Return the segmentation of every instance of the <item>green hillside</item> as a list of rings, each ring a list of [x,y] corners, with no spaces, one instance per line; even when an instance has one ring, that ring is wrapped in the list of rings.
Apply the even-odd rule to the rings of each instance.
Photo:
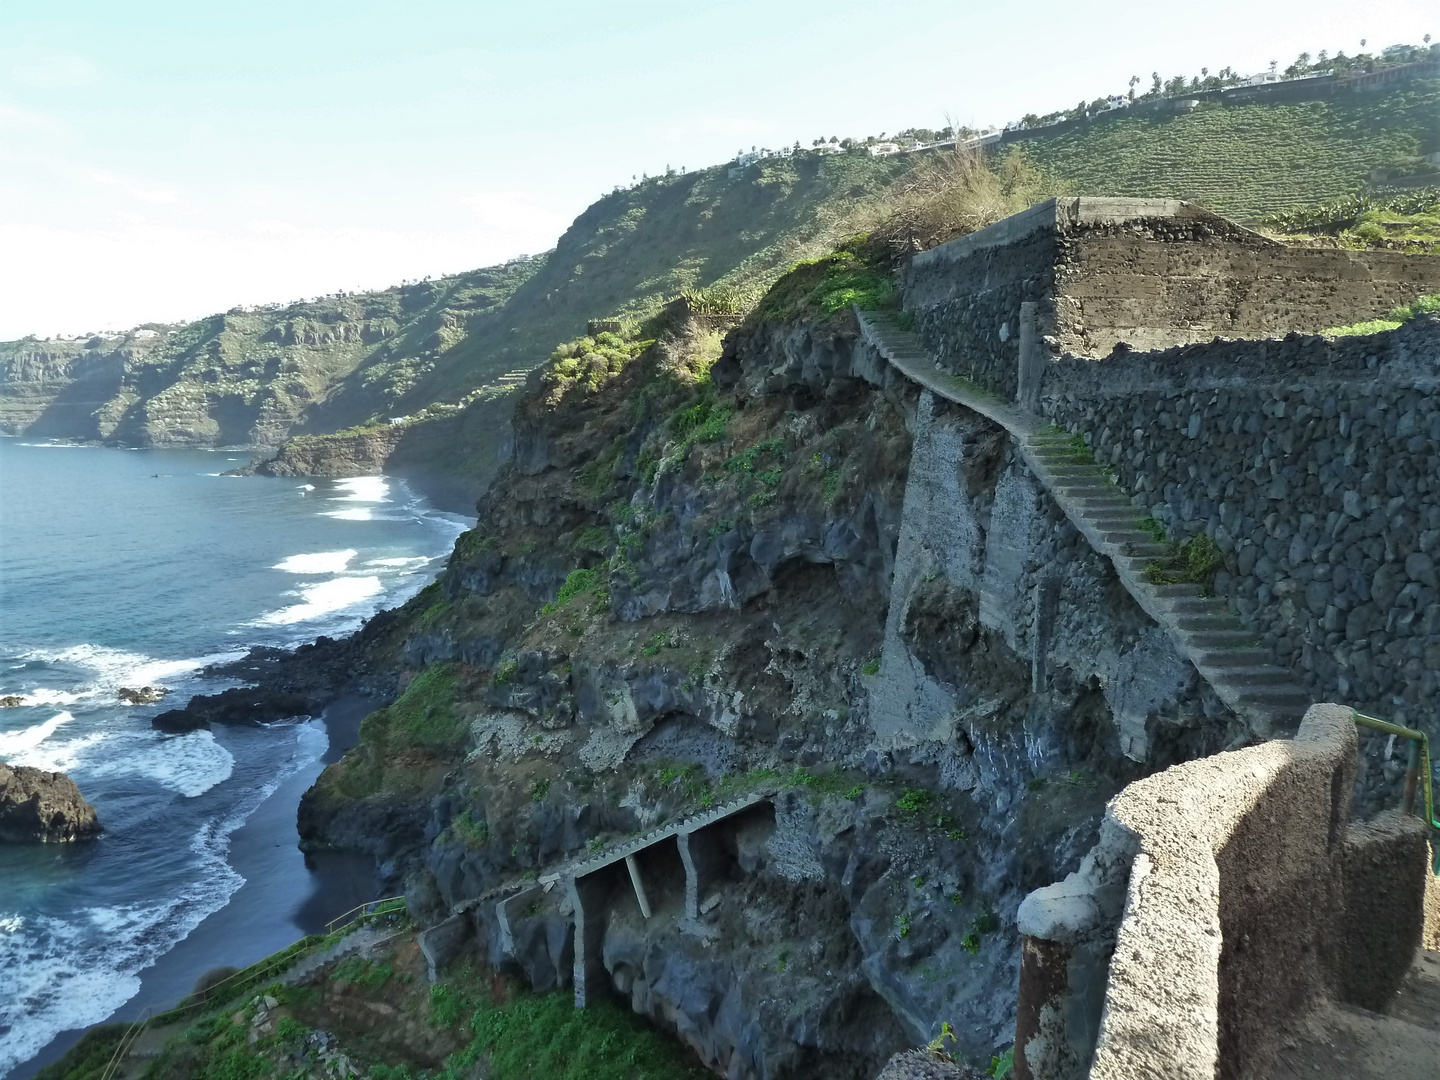
[[[1041,168],[1073,185],[1077,194],[1175,197],[1196,201],[1224,215],[1246,220],[1297,206],[1335,200],[1364,186],[1371,170],[1440,149],[1440,80],[1417,80],[1383,93],[1353,93],[1326,100],[1235,105],[1206,103],[1186,114],[1103,117],[1084,127],[1020,144]]]

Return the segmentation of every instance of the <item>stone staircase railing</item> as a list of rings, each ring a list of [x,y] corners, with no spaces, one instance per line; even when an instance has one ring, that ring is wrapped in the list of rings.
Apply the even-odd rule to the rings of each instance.
[[[1278,666],[1222,600],[1202,595],[1196,585],[1155,585],[1147,578],[1146,567],[1169,549],[1140,528],[1141,517],[1123,491],[1095,463],[1081,460],[1070,446],[1070,436],[1029,411],[938,367],[917,334],[901,329],[885,317],[855,309],[862,336],[900,373],[934,395],[983,415],[1009,432],[1027,466],[1095,551],[1110,560],[1121,583],[1145,613],[1167,632],[1181,656],[1187,658],[1223,702],[1261,738],[1293,734],[1311,700],[1309,694]]]

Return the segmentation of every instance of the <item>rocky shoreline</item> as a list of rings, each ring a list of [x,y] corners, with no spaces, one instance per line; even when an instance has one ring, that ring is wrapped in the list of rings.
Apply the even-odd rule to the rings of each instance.
[[[83,797],[74,781],[64,774],[25,766],[12,766],[0,762],[0,843],[64,843],[89,839],[99,834],[101,829],[96,811]]]

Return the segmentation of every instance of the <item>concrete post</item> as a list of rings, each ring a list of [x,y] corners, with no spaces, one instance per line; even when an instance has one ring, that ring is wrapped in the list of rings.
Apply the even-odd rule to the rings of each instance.
[[[717,878],[724,863],[724,853],[718,837],[711,827],[694,832],[676,834],[679,852],[685,872],[685,918],[692,921],[697,920],[700,913],[701,893]]]
[[[625,857],[625,862],[642,916],[647,920],[652,917],[652,912],[645,891],[639,868],[635,856],[632,854]]]
[[[1034,619],[1032,633],[1032,692],[1039,693],[1046,691],[1046,664],[1058,605],[1059,581],[1057,577],[1048,574],[1041,577],[1036,585],[1034,595]]]
[[[1013,1074],[1016,1080],[1055,1080],[1072,1071],[1065,1068],[1065,1038],[1056,1039],[1057,1020],[1064,1010],[1068,993],[1067,970],[1070,950],[1067,946],[1027,935],[1021,938],[1022,953],[1017,998],[1017,1009]]]
[[[1037,316],[1038,304],[1033,301],[1025,301],[1020,304],[1017,381],[1017,402],[1022,408],[1038,412],[1040,384],[1044,373],[1046,357],[1037,328]]]
[[[601,988],[608,975],[604,967],[602,953],[605,907],[610,889],[601,874],[578,879],[567,879],[566,884],[573,911],[574,923],[574,944],[573,971],[575,1008],[585,1009],[589,987]]]

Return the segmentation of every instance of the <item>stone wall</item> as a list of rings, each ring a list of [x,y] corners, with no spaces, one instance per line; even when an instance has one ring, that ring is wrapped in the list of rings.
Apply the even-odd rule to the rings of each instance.
[[[1116,352],[1099,363],[1070,356],[1047,366],[1040,395],[1040,410],[1061,427],[1084,437],[1099,463],[1113,469],[1120,486],[1176,540],[1204,532],[1213,539],[1224,561],[1213,585],[1261,640],[1320,700],[1333,699],[1437,734],[1440,699],[1440,403],[1440,320],[1423,317],[1392,333],[1334,340],[1293,335],[1283,340],[1213,343],[1144,354]]]
[[[1296,737],[1176,766],[1130,785],[1109,804],[1100,842],[1077,873],[1026,898],[1017,915],[1031,972],[1022,972],[1017,1077],[1039,1080],[1088,1077],[1098,1080],[1222,1080],[1269,1076],[1287,1028],[1326,999],[1376,1006],[1394,995],[1425,932],[1429,858],[1426,828],[1416,819],[1392,815],[1362,827],[1348,827],[1345,797],[1354,767],[1356,735],[1349,708],[1319,704],[1310,709]],[[1107,971],[1090,961],[1113,947]],[[1384,928],[1382,949],[1370,949],[1376,926]],[[1117,890],[1125,893],[1123,916],[1117,919]],[[1031,957],[1043,959],[1046,971],[1036,972]],[[1027,989],[1046,995],[1027,999]]]
[[[1260,338],[1315,331],[1375,317],[1424,293],[1440,291],[1440,260],[1387,252],[1295,248],[1273,241],[1190,204],[1174,200],[1080,198],[1045,202],[992,226],[915,256],[905,275],[905,307],[915,315],[916,328],[941,365],[1011,399],[1016,396],[1022,332],[1022,304],[1034,303],[1034,347],[1048,357],[1066,354],[1096,357],[1109,353],[1118,341],[1138,349],[1155,349],[1221,337]]]

